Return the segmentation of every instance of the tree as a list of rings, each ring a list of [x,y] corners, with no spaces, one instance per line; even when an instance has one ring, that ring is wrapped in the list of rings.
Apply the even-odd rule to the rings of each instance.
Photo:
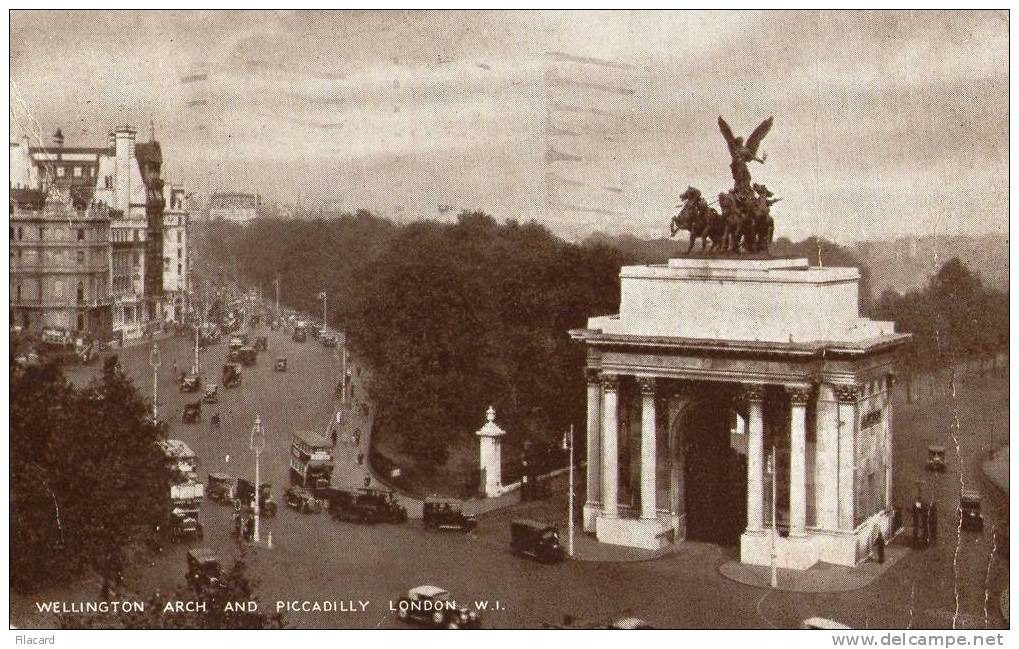
[[[242,555],[223,576],[217,588],[192,588],[186,585],[179,585],[168,597],[157,592],[146,601],[144,612],[134,612],[120,616],[64,615],[59,618],[60,627],[66,629],[90,629],[99,628],[175,630],[180,629],[225,630],[245,630],[282,629],[287,627],[285,617],[278,613],[269,614],[263,611],[261,603],[256,595],[257,581],[248,576],[246,558]],[[193,602],[205,609],[192,612],[165,612],[167,602]],[[228,604],[255,602],[259,610],[226,610]]]
[[[121,577],[125,548],[147,534],[168,515],[170,475],[156,443],[161,431],[148,418],[148,408],[128,378],[110,363],[100,379],[79,390],[67,383],[58,364],[51,363],[36,367],[10,369],[11,398],[11,584],[20,590],[69,578],[84,568],[94,569],[104,581],[104,591]]]

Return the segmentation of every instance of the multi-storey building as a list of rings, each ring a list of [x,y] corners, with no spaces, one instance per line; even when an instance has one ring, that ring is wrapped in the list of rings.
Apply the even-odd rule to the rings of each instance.
[[[109,289],[109,251],[110,213],[107,206],[93,201],[86,204],[72,199],[70,188],[53,185],[44,193],[37,189],[14,188],[10,189],[10,320],[12,325],[52,340],[70,340],[76,332],[108,339],[112,329]]]
[[[165,206],[162,231],[163,241],[162,275],[163,283],[163,320],[170,321],[183,322],[189,308],[187,297],[190,290],[189,212],[187,206],[187,195],[182,187],[168,183],[164,188]]]
[[[245,226],[258,217],[261,206],[261,196],[257,194],[230,192],[217,192],[211,196],[208,208],[208,220],[212,221],[221,220],[232,222]]]

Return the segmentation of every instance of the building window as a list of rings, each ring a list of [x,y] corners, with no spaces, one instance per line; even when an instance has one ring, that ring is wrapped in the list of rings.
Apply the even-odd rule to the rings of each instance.
[[[81,265],[85,264],[85,252],[82,250],[78,250],[76,253],[77,262],[80,266]]]
[[[76,165],[73,169],[73,175],[76,177],[81,177],[82,173],[82,168],[77,166]]]
[[[23,239],[23,228],[19,226],[17,229],[17,237],[18,241]]]
[[[62,166],[58,166],[56,169],[58,178],[59,177],[64,177],[65,175],[65,168]]]
[[[39,227],[38,230],[39,240],[41,241],[45,239],[45,234],[46,228],[42,227]]]
[[[108,175],[104,177],[104,188],[109,189],[113,188],[112,187],[112,176]]]
[[[22,286],[23,285],[19,284],[16,287],[16,301],[19,302],[22,300]]]
[[[164,272],[168,272],[170,267],[170,260],[168,257],[164,257],[163,262],[164,260],[164,266],[163,268]]]
[[[76,296],[79,303],[84,302],[85,298],[85,291],[83,282],[79,282],[78,284]]]
[[[178,260],[181,259],[182,259],[182,249],[178,248],[177,251],[177,256]]]
[[[178,263],[177,268],[177,274],[180,275],[182,274],[182,264],[180,263]]]
[[[85,236],[85,229],[80,227],[77,231],[77,240],[80,241],[84,241],[86,237]]]
[[[84,322],[84,315],[79,313],[77,316],[77,330],[80,331],[84,330],[85,327]]]
[[[140,253],[136,252],[134,253],[133,254],[133,265],[136,267],[140,266]]]
[[[177,243],[180,244],[182,243],[182,233],[183,232],[179,231],[177,233]]]

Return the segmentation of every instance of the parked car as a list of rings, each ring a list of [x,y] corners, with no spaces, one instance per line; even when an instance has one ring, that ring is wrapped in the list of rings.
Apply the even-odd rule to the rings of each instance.
[[[213,550],[206,548],[196,548],[188,551],[186,581],[191,587],[200,592],[206,588],[214,589],[219,587],[221,583],[222,571],[218,556]]]
[[[558,532],[556,526],[527,519],[518,519],[511,522],[511,548],[514,552],[530,556],[542,562],[549,563],[562,561],[566,556],[563,548],[560,543]]]
[[[800,629],[817,630],[849,630],[853,628],[846,625],[830,619],[821,617],[812,617],[801,621]]]
[[[326,347],[333,348],[337,346],[338,341],[337,337],[330,334],[323,334],[319,336],[321,344]]]
[[[970,490],[962,491],[960,498],[959,513],[961,517],[961,523],[962,529],[973,531],[982,531],[984,523],[981,511],[981,493]]]
[[[274,369],[279,372],[287,372],[288,361],[287,357],[276,357]]]
[[[203,397],[203,402],[208,403],[218,403],[218,384],[207,384],[205,387],[205,391]]]
[[[250,346],[244,346],[238,352],[239,362],[246,366],[254,366],[257,362],[257,352],[255,348]]]
[[[238,478],[236,483],[234,507],[238,509],[251,507],[254,500],[254,486],[253,482],[243,478]],[[259,505],[260,513],[270,516],[275,516],[277,511],[277,505],[272,496],[272,485],[263,481],[260,486],[259,495]]]
[[[204,533],[203,527],[199,520],[199,512],[198,508],[192,509],[175,508],[170,512],[168,525],[170,540],[173,542],[181,542],[187,540],[193,539],[202,540]]]
[[[444,588],[428,585],[423,585],[408,590],[397,602],[397,618],[404,622],[421,624],[435,628],[460,629],[476,629],[481,627],[480,612],[458,604]]]
[[[423,523],[426,528],[435,529],[457,529],[469,532],[475,530],[477,523],[477,517],[464,513],[463,504],[461,500],[432,497],[427,497],[423,505]]]
[[[240,363],[227,362],[223,367],[222,378],[221,382],[224,388],[228,388],[240,386],[242,382],[242,369]]]
[[[288,488],[285,494],[284,500],[286,505],[301,513],[317,513],[321,511],[322,505],[320,501],[308,490],[298,485],[295,485]]]
[[[930,445],[928,448],[928,459],[926,463],[926,471],[944,472],[946,469],[946,464],[945,460],[946,456],[946,450],[944,446]]]
[[[367,488],[360,488],[361,497],[367,502],[373,503],[381,513],[382,517],[382,522],[393,523],[405,523],[408,519],[407,509],[401,504],[393,491]]]
[[[236,498],[235,492],[237,479],[234,476],[223,473],[209,473],[207,494],[208,498],[224,504],[233,504]]]
[[[200,399],[194,402],[185,404],[182,414],[182,423],[187,424],[193,424],[199,422],[201,419],[201,410],[202,402]]]
[[[255,341],[254,347],[256,351],[267,351],[268,347],[267,336],[258,336]]]
[[[196,374],[186,374],[181,381],[180,386],[180,392],[198,392],[201,388],[201,378]]]
[[[341,520],[369,524],[380,522],[385,519],[385,514],[372,499],[363,498],[358,492],[330,487],[322,490],[330,512],[334,520]]]
[[[307,335],[306,329],[302,326],[296,325],[293,332],[292,339],[294,342],[303,343],[306,341]]]
[[[544,629],[598,630],[646,630],[655,629],[655,627],[640,618],[630,616],[619,618],[606,624],[591,622],[577,618],[568,614],[563,616],[562,621],[557,623],[547,623],[543,625]]]

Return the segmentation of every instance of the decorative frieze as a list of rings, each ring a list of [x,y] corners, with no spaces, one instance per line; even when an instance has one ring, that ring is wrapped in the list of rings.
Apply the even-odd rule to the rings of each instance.
[[[791,404],[795,406],[804,406],[808,403],[812,390],[810,387],[798,386],[785,386],[785,389],[789,397]]]
[[[596,368],[585,368],[585,375],[586,383],[590,385],[597,384],[601,382],[601,371]]]
[[[743,386],[741,395],[742,399],[748,402],[763,402],[765,389],[763,385],[755,384],[747,384]]]
[[[652,377],[639,377],[638,380],[640,387],[641,394],[644,396],[654,396],[656,393],[656,380]]]
[[[602,374],[601,379],[601,383],[604,390],[613,392],[618,391],[619,385],[619,376],[614,374]]]
[[[840,403],[849,403],[854,404],[859,400],[860,392],[860,386],[855,384],[842,384],[833,386],[833,390],[836,398]]]

